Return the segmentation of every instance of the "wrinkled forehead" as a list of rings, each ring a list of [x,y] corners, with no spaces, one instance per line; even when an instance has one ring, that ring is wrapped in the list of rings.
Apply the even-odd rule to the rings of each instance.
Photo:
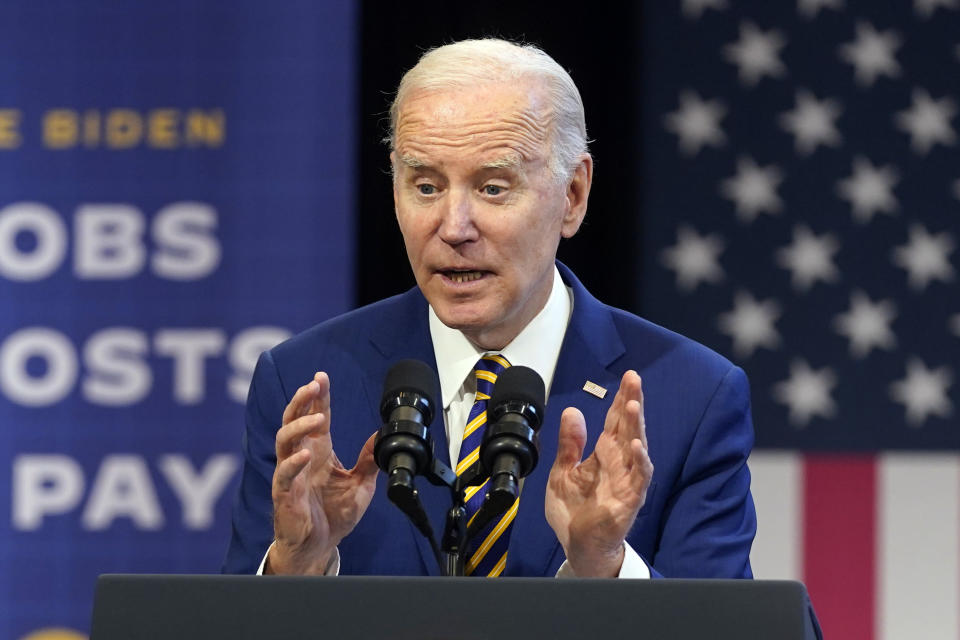
[[[453,150],[465,153],[510,156],[528,162],[543,157],[549,144],[552,114],[544,97],[544,91],[537,85],[522,81],[514,84],[496,84],[444,90],[423,90],[410,94],[400,106],[395,134],[395,150],[400,158],[417,158],[432,151]]]

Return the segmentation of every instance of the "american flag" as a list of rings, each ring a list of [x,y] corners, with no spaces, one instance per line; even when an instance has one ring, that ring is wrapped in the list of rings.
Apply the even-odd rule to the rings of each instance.
[[[960,238],[960,167],[956,129],[960,90],[960,0],[799,0],[795,2],[681,0],[644,3],[641,31],[642,134],[640,183],[643,220],[643,315],[721,351],[746,370],[751,380],[758,449],[751,458],[760,527],[753,557],[757,577],[805,580],[828,638],[960,638],[960,419],[956,416],[960,395],[960,298],[957,294],[957,243]]]

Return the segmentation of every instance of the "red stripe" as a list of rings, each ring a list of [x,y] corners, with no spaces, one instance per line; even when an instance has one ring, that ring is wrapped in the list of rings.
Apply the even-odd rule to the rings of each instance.
[[[870,456],[842,456],[814,455],[805,457],[804,474],[803,528],[804,532],[804,579],[826,638],[842,638],[846,640],[872,640],[874,636],[876,577],[875,568],[876,478],[875,459]]]

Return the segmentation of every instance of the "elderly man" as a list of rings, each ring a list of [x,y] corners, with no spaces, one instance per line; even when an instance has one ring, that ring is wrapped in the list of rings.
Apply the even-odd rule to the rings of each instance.
[[[403,78],[391,110],[391,157],[396,215],[418,287],[410,291],[321,324],[263,354],[255,372],[248,403],[244,469],[225,571],[303,574],[438,574],[429,544],[376,487],[377,469],[373,456],[379,388],[392,362],[415,357],[436,367],[441,383],[443,414],[431,430],[454,469],[468,467],[483,420],[484,385],[508,364],[529,366],[540,373],[548,388],[547,412],[541,432],[541,464],[524,481],[518,502],[471,547],[466,572],[476,575],[671,577],[750,577],[749,552],[756,526],[746,459],[752,444],[748,389],[744,373],[704,347],[594,299],[555,257],[560,239],[575,235],[586,213],[593,172],[580,96],[569,75],[541,50],[497,40],[473,40],[430,50]],[[449,505],[449,491],[420,482],[418,490],[436,529]],[[333,448],[358,460],[349,471],[341,464]]]

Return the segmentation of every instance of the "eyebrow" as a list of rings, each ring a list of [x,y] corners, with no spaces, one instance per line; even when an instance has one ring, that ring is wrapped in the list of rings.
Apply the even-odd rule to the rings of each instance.
[[[523,163],[521,156],[517,153],[510,153],[501,157],[481,165],[483,169],[511,169],[518,170],[522,167]]]
[[[480,169],[511,169],[518,170],[523,166],[523,161],[520,155],[516,153],[510,153],[501,157],[482,164]],[[429,167],[424,161],[417,157],[410,154],[401,154],[399,157],[399,162],[408,168],[417,169]]]
[[[421,168],[427,166],[424,162],[418,158],[409,154],[401,154],[399,158],[400,163],[410,168]]]

